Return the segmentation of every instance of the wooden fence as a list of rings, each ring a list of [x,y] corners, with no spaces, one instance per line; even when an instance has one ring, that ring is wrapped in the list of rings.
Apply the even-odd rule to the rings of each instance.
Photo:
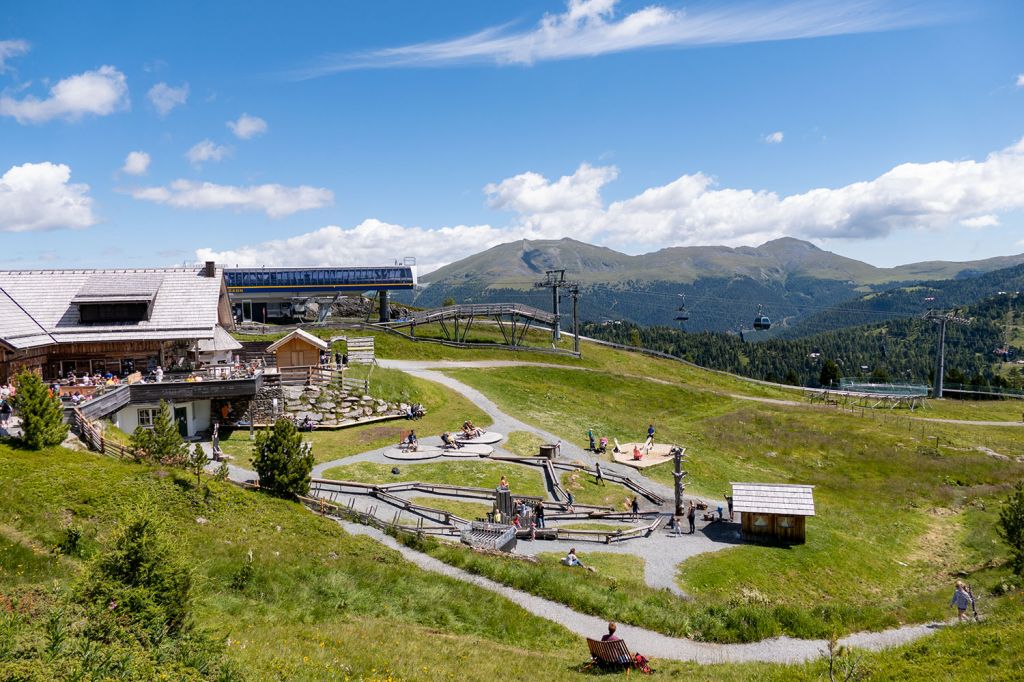
[[[85,444],[93,450],[118,459],[128,459],[133,457],[128,449],[124,446],[106,439],[103,435],[82,413],[78,407],[73,407],[71,411],[71,427]]]

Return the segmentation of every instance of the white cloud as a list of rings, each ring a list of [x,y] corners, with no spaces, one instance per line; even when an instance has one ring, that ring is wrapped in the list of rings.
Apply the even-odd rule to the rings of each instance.
[[[592,167],[584,162],[573,175],[562,177],[552,183],[538,173],[526,172],[496,183],[485,185],[484,191],[488,198],[488,204],[495,208],[513,210],[520,213],[530,213],[581,208],[597,208],[601,206],[600,189],[618,177],[618,170],[614,167]]]
[[[1019,87],[1024,87],[1024,73],[1022,73],[1016,76],[1016,86]]]
[[[276,184],[245,186],[222,185],[206,182],[201,183],[180,179],[173,182],[167,187],[160,186],[135,189],[129,192],[134,198],[168,205],[178,208],[201,209],[214,209],[231,208],[243,211],[262,211],[272,218],[280,218],[300,211],[324,207],[333,203],[333,193],[328,189],[306,186],[288,187]]]
[[[228,121],[226,125],[229,127],[235,136],[241,139],[246,140],[266,132],[268,128],[266,121],[261,118],[244,113],[235,121]]]
[[[381,264],[393,262],[397,256],[416,255],[420,273],[425,273],[458,259],[508,240],[507,232],[487,225],[462,225],[431,229],[390,224],[374,219],[368,219],[352,228],[344,228],[333,225],[285,239],[274,240],[230,250],[219,251],[203,247],[195,252],[199,261],[213,260],[226,265],[253,266],[263,265],[286,266],[325,266],[341,264]]]
[[[180,86],[176,87],[171,86],[164,82],[160,82],[151,87],[147,94],[147,98],[157,111],[160,116],[165,116],[173,109],[178,106],[186,104],[189,93],[189,87],[188,83],[184,83]]]
[[[982,229],[982,228],[998,226],[1000,223],[998,216],[991,214],[987,214],[969,218],[967,218],[960,220],[960,224],[971,229]]]
[[[619,175],[616,167],[595,167],[583,164],[572,174],[551,180],[530,171],[484,187],[489,206],[516,213],[506,226],[477,225],[434,228],[406,227],[369,219],[352,228],[330,227],[289,238],[221,252],[201,248],[198,258],[249,265],[286,265],[387,262],[398,256],[415,256],[425,272],[499,243],[522,239],[574,237],[636,254],[669,246],[720,244],[730,246],[756,245],[785,235],[813,240],[878,238],[903,229],[940,230],[961,225],[975,228],[998,224],[998,213],[1024,208],[1024,140],[983,159],[902,164],[873,179],[834,188],[818,188],[786,196],[767,190],[720,188],[710,176],[697,172],[607,204],[600,193]],[[153,187],[150,199],[170,203],[170,191]]]
[[[69,184],[71,170],[67,165],[44,162],[11,167],[0,179],[0,231],[17,232],[66,228],[85,228],[95,224],[96,220],[92,212],[92,200],[88,195],[89,186],[85,184]]]
[[[230,149],[222,145],[217,145],[208,139],[204,139],[193,146],[186,152],[186,156],[190,162],[197,165],[208,161],[220,161],[230,153]]]
[[[0,115],[12,116],[20,123],[42,123],[57,118],[76,120],[87,114],[102,116],[129,108],[128,90],[125,75],[112,66],[102,66],[99,70],[89,71],[63,79],[50,88],[50,96],[43,100],[31,95],[19,100],[7,95],[0,96]]]
[[[0,74],[7,70],[6,61],[8,59],[26,54],[29,50],[30,46],[28,42],[24,40],[0,40]]]
[[[783,142],[784,137],[784,133],[781,131],[777,131],[766,135],[763,137],[763,141],[767,144],[778,144]]]
[[[131,175],[144,175],[147,171],[151,161],[150,155],[143,151],[132,151],[127,155],[121,172]]]
[[[812,239],[864,239],[881,237],[899,229],[942,229],[961,221],[1024,207],[1024,140],[990,155],[985,159],[902,164],[874,179],[835,188],[818,188],[783,197],[769,190],[718,188],[714,179],[700,172],[682,176],[667,185],[650,188],[631,198],[581,210],[579,203],[569,202],[542,210],[520,211],[517,219],[522,233],[538,237],[574,235],[623,248],[631,252],[664,246],[701,244],[752,245],[784,235]],[[533,195],[562,182],[543,179],[529,188]],[[502,197],[503,206],[516,207],[519,199],[513,195]]]
[[[463,63],[531,64],[540,61],[587,57],[653,47],[688,47],[821,37],[901,28],[939,20],[935,13],[912,12],[891,0],[863,0],[857,3],[788,1],[783,3],[714,4],[684,11],[654,4],[617,16],[618,0],[569,0],[562,14],[545,14],[534,28],[515,31],[506,26],[497,26],[451,40],[427,42],[352,54],[328,55],[310,67],[292,74],[299,78],[310,78],[353,69],[396,67],[425,67]]]

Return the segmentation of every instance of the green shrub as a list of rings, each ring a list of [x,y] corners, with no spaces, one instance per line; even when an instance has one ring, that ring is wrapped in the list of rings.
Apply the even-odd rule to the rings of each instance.
[[[998,530],[999,535],[1009,547],[1011,554],[1010,566],[1017,576],[1024,574],[1024,482],[1019,482],[1010,496],[1000,511]]]
[[[179,635],[187,626],[190,612],[193,581],[191,570],[166,537],[158,521],[145,512],[135,512],[127,520],[109,548],[95,558],[81,585],[81,594],[85,602],[140,627],[152,640],[157,641],[165,634]]]
[[[59,397],[51,395],[49,390],[37,375],[29,372],[23,372],[16,379],[17,390],[16,403],[22,422],[22,440],[29,449],[37,450],[47,447],[58,445],[67,437],[68,425],[64,423],[62,406]]]
[[[271,429],[262,431],[256,436],[254,466],[259,476],[261,487],[281,496],[290,497],[306,494],[309,490],[310,476],[314,462],[310,446],[302,441],[301,435],[292,421],[288,419],[279,419]]]

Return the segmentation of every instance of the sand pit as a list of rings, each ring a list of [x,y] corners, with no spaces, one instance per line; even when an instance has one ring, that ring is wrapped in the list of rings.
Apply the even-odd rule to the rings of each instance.
[[[648,448],[645,443],[623,443],[619,445],[620,452],[613,452],[612,456],[615,462],[627,465],[638,469],[642,469],[672,460],[671,450],[674,446],[670,444],[655,444]],[[638,448],[643,455],[641,460],[633,460],[633,453],[634,447]]]

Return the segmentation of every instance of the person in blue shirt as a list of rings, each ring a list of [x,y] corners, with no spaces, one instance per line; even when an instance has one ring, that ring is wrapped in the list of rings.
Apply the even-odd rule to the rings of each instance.
[[[655,433],[655,428],[650,423],[647,432],[647,436],[652,446]]]

